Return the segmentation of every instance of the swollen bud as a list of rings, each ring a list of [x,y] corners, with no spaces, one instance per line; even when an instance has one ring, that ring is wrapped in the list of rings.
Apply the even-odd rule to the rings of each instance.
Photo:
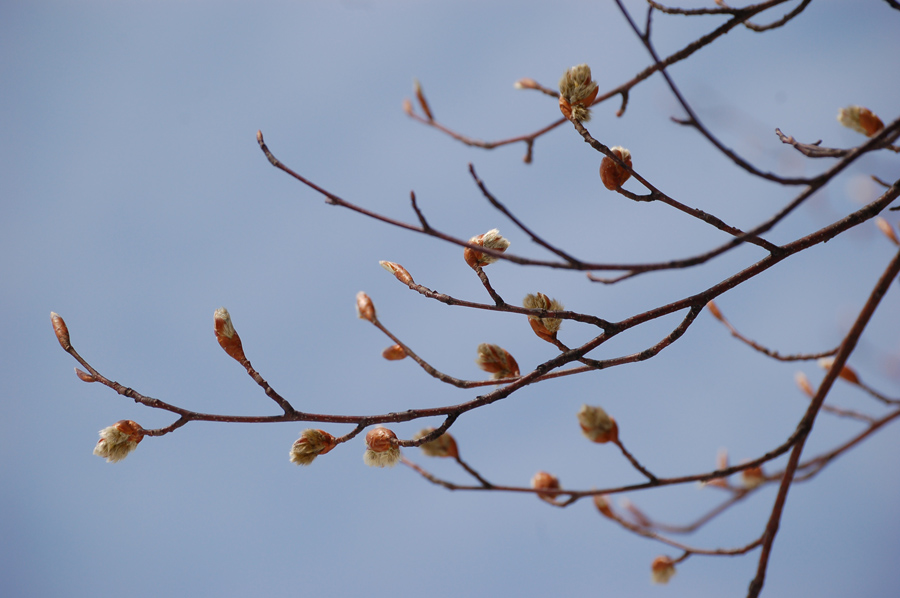
[[[538,490],[560,490],[560,484],[558,478],[547,472],[540,471],[535,474],[531,480],[531,488]],[[548,493],[538,492],[537,496],[544,500],[553,501],[555,497],[555,493]]]
[[[498,229],[492,229],[486,233],[470,238],[468,243],[502,252],[506,251],[510,245],[510,241],[500,235]],[[467,247],[464,250],[464,258],[467,264],[474,269],[477,266],[485,266],[496,262],[499,258],[488,254],[477,251]]]
[[[387,360],[401,360],[407,357],[407,354],[405,350],[402,346],[398,344],[394,344],[383,351],[382,356]]]
[[[217,340],[226,353],[241,363],[245,362],[246,358],[243,350],[241,340],[232,323],[230,315],[226,308],[221,307],[214,311],[214,329]]]
[[[492,378],[499,379],[510,377],[516,377],[520,375],[519,367],[516,361],[509,352],[497,345],[485,343],[480,343],[477,348],[478,356],[476,360],[478,367],[487,372],[492,374]]]
[[[595,406],[591,406],[584,404],[578,412],[577,416],[582,433],[591,441],[597,443],[601,443],[614,442],[618,441],[618,429],[615,420],[606,413],[601,407]]]
[[[408,271],[402,266],[396,263],[381,260],[379,263],[384,269],[392,273],[398,280],[407,285],[414,284],[414,282]]]
[[[445,432],[434,440],[421,444],[420,447],[425,455],[431,457],[449,457],[456,458],[458,455],[458,448],[455,440],[450,434]],[[427,428],[422,430],[414,436],[414,439],[419,439],[433,432],[435,428]]]
[[[859,106],[852,105],[845,108],[840,108],[837,118],[840,123],[844,126],[852,129],[869,137],[876,135],[884,126],[881,120],[867,108]]]
[[[121,420],[115,424],[104,429],[99,432],[100,438],[93,451],[95,455],[106,458],[107,462],[119,462],[133,452],[144,436],[143,429],[135,422],[131,420]]]
[[[51,320],[54,331],[60,344],[64,350],[68,351],[71,347],[69,332],[65,323],[61,316],[54,312],[51,312]]]
[[[316,457],[327,453],[335,447],[335,438],[331,434],[319,429],[306,429],[301,433],[301,437],[293,443],[289,456],[291,462],[296,464],[305,466],[311,464]]]
[[[630,178],[631,174],[607,155],[602,159],[599,171],[601,180],[606,188],[610,190],[615,190],[619,188]],[[611,152],[615,155],[631,169],[632,163],[630,151],[620,146],[611,148]]]
[[[533,316],[529,315],[529,323],[535,333],[541,338],[552,343],[556,340],[557,333],[562,324],[562,320],[558,318]],[[528,309],[541,309],[551,311],[564,311],[564,306],[555,299],[551,299],[546,295],[542,293],[528,294],[523,301],[523,306]]]
[[[384,427],[378,427],[366,433],[366,442],[367,448],[364,454],[364,461],[368,466],[375,467],[393,467],[400,460],[400,456],[399,440],[394,432]]]
[[[676,571],[674,563],[670,557],[664,556],[657,556],[651,564],[651,574],[653,583],[660,584],[666,584],[675,575]]]
[[[567,119],[587,122],[591,119],[589,108],[598,94],[598,84],[591,80],[591,69],[586,63],[572,67],[564,73],[559,83],[560,94],[559,99],[559,106],[562,113]]]
[[[376,321],[376,314],[373,302],[365,292],[361,291],[356,295],[356,304],[358,317],[369,321],[373,323]]]

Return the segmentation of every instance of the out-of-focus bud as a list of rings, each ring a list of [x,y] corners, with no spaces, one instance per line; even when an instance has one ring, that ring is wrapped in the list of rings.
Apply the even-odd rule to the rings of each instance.
[[[615,190],[619,188],[630,178],[631,174],[607,155],[602,159],[599,171],[601,180],[606,188],[610,190]],[[632,167],[632,161],[630,151],[620,146],[610,148],[611,152],[615,155],[630,168]]]
[[[706,307],[713,317],[721,321],[724,321],[724,317],[722,313],[714,302],[715,301],[709,301],[706,305]]]
[[[92,382],[96,382],[97,380],[93,375],[80,369],[80,368],[75,367],[75,372],[79,379],[85,382],[91,383]]]
[[[500,235],[498,229],[492,229],[486,233],[470,238],[469,243],[502,252],[506,251],[510,245],[510,241]],[[468,265],[474,269],[477,266],[485,266],[496,262],[499,258],[488,254],[477,251],[467,247],[464,250],[464,258]]]
[[[414,284],[413,279],[407,270],[402,266],[396,263],[381,260],[379,263],[383,268],[394,275],[398,280],[407,285]]]
[[[606,413],[605,410],[597,406],[591,406],[584,404],[577,414],[577,416],[583,435],[593,442],[599,443],[616,442],[618,439],[618,429],[615,420]]]
[[[366,442],[367,448],[364,454],[364,461],[368,466],[375,467],[393,467],[400,460],[400,456],[399,440],[394,432],[384,427],[377,427],[367,433],[366,438]]]
[[[860,379],[855,371],[847,365],[844,365],[838,376],[853,384],[860,385]],[[823,369],[830,370],[834,363],[834,357],[826,357],[818,360],[818,365]]]
[[[611,508],[610,501],[606,495],[595,495],[593,499],[594,505],[602,515],[608,518],[613,519],[615,518]]]
[[[721,448],[718,453],[716,460],[716,470],[723,470],[727,468],[729,462],[727,449]],[[729,486],[728,482],[723,478],[715,478],[705,482],[701,482],[701,486],[714,486],[724,488],[728,488]]]
[[[529,315],[529,323],[534,331],[539,337],[552,343],[555,341],[559,329],[563,321],[559,318],[545,317],[543,318]],[[550,311],[564,311],[564,307],[561,303],[554,299],[551,300],[548,296],[542,293],[528,294],[523,301],[523,306],[528,309],[542,309]]]
[[[406,114],[413,117],[414,113],[412,102],[408,98],[404,98],[403,103],[403,109]]]
[[[483,370],[492,374],[492,378],[499,379],[519,376],[520,372],[517,362],[508,351],[494,344],[482,343],[477,346],[478,356],[475,363]]]
[[[531,488],[538,490],[556,490],[560,489],[560,484],[558,478],[547,472],[540,471],[535,474],[531,480]],[[540,492],[536,494],[542,499],[545,500],[553,501],[556,495],[553,493],[544,493]]]
[[[666,584],[675,575],[676,571],[674,563],[670,557],[664,556],[658,556],[653,561],[651,565],[651,578],[653,583],[660,584]]]
[[[517,89],[540,89],[539,84],[534,80],[530,78],[521,78],[514,83],[514,87]]]
[[[387,360],[401,360],[407,357],[407,353],[400,344],[396,344],[387,348],[383,351],[382,356]]]
[[[458,449],[455,439],[448,433],[444,433],[437,438],[419,446],[426,456],[435,457],[447,457],[456,458],[458,455]],[[415,440],[421,438],[433,432],[435,428],[427,428],[422,430],[414,436]]]
[[[892,242],[896,245],[900,245],[900,240],[898,238],[894,229],[884,218],[879,216],[875,218],[875,222],[880,231]]]
[[[376,321],[376,313],[373,302],[365,292],[361,291],[356,296],[356,304],[358,317],[369,321],[373,323]]]
[[[429,121],[433,121],[434,117],[426,100],[421,86],[418,80],[414,78],[414,91],[418,101],[422,109]]]
[[[798,371],[795,375],[795,382],[799,389],[811,399],[814,398],[815,394],[816,394],[808,378],[804,372]]]
[[[335,447],[335,438],[331,434],[320,429],[306,429],[301,434],[300,438],[294,442],[290,451],[289,456],[291,462],[296,464],[305,466],[311,464],[317,456],[326,454]]]
[[[119,462],[134,451],[143,438],[144,432],[140,425],[131,420],[121,420],[113,425],[103,429],[99,433],[100,439],[93,450],[93,454],[104,458],[109,462]]]
[[[239,362],[243,363],[247,360],[242,347],[241,340],[232,323],[230,315],[226,308],[220,306],[214,313],[215,335],[219,344],[225,351],[229,355]]]
[[[761,467],[761,466],[748,468],[742,471],[741,476],[741,482],[744,487],[748,489],[752,489],[757,487],[764,483],[766,479]]]
[[[559,83],[560,94],[559,99],[559,106],[562,113],[568,119],[586,122],[590,120],[590,113],[589,108],[598,94],[598,84],[591,80],[591,69],[586,63],[569,68],[563,75]]]
[[[60,344],[64,350],[68,351],[71,347],[69,332],[63,318],[55,312],[51,312],[51,320],[55,334]]]
[[[881,120],[867,108],[859,106],[852,105],[845,108],[840,108],[837,118],[842,125],[865,135],[871,137],[878,133],[884,126]]]

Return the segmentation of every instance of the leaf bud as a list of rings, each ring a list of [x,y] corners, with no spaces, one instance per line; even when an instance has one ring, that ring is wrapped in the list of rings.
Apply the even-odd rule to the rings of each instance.
[[[498,229],[492,229],[486,233],[470,238],[469,243],[502,252],[506,251],[510,245],[510,241],[500,235]],[[467,247],[464,250],[464,258],[467,264],[474,269],[477,266],[485,266],[494,263],[500,259],[495,256],[480,252]]]
[[[568,119],[586,122],[590,120],[590,113],[589,108],[598,94],[598,84],[591,80],[591,69],[586,63],[569,68],[563,75],[559,83],[560,94],[559,99],[559,106],[562,113]]]
[[[401,282],[408,285],[414,284],[413,279],[407,270],[402,266],[396,263],[381,260],[379,263],[384,269],[391,273]]]
[[[326,454],[335,447],[335,438],[331,434],[320,429],[306,429],[301,433],[301,437],[293,443],[289,456],[291,462],[296,464],[305,466],[311,464],[317,456]]]
[[[225,352],[236,360],[242,363],[246,361],[246,357],[243,350],[241,340],[232,323],[230,315],[226,308],[221,307],[214,311],[214,331],[218,342]]]
[[[407,357],[407,354],[405,350],[402,346],[398,344],[394,344],[383,351],[382,356],[387,360],[401,360]]]
[[[377,427],[367,433],[365,440],[367,448],[364,454],[364,461],[368,466],[375,467],[393,467],[400,460],[400,456],[399,440],[394,432],[384,427]]]
[[[121,420],[113,425],[103,429],[99,433],[100,439],[93,450],[93,454],[104,458],[109,462],[119,462],[134,451],[143,438],[144,432],[140,425],[131,420]]]
[[[558,478],[547,472],[539,471],[531,478],[531,488],[538,490],[556,490],[560,489],[560,484]],[[548,493],[538,492],[537,496],[544,500],[553,501],[556,495],[555,493]]]
[[[365,292],[361,291],[356,296],[357,315],[361,319],[367,320],[373,323],[376,321],[376,314],[373,302]]]
[[[55,312],[51,312],[51,321],[56,336],[60,344],[64,350],[68,351],[71,347],[69,332],[63,318]]]
[[[450,434],[445,432],[435,439],[420,445],[421,449],[426,456],[433,457],[447,457],[456,458],[458,455],[458,448],[455,440]],[[435,428],[425,428],[415,435],[413,439],[419,439],[433,432]]]
[[[610,190],[615,190],[619,188],[630,178],[631,174],[607,155],[602,159],[599,171],[601,180],[606,188]],[[610,148],[611,152],[615,155],[631,169],[632,163],[630,151],[620,146]]]
[[[615,420],[606,413],[605,410],[597,406],[591,406],[584,404],[577,414],[580,427],[584,436],[593,442],[597,443],[618,442],[618,429]]]
[[[510,377],[517,377],[520,373],[518,365],[516,361],[509,352],[497,345],[485,343],[480,343],[477,348],[478,355],[476,361],[478,367],[487,372],[492,374],[492,378],[499,379]]]
[[[660,584],[666,584],[675,575],[676,571],[674,563],[670,557],[664,556],[658,556],[653,561],[651,565],[651,576],[653,583]]]
[[[562,323],[562,319],[549,317],[543,317],[532,315],[528,315],[529,323],[534,331],[539,337],[552,343],[555,341],[559,329]],[[564,311],[564,306],[555,299],[551,299],[546,295],[542,293],[528,294],[523,301],[523,306],[528,309],[540,309],[550,311]]]
[[[852,105],[845,108],[839,109],[837,120],[844,126],[870,137],[876,135],[884,126],[881,120],[867,108],[859,106]]]

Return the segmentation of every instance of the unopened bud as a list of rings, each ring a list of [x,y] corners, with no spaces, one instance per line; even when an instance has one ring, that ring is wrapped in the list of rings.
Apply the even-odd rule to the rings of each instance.
[[[373,323],[376,321],[376,314],[373,302],[365,292],[361,291],[356,296],[356,304],[358,317],[369,321]]]
[[[615,420],[606,413],[605,410],[597,406],[591,406],[584,404],[577,414],[580,427],[584,436],[593,442],[600,443],[614,442],[618,441],[618,429]]]
[[[414,91],[418,101],[422,109],[429,121],[433,121],[434,117],[426,100],[421,86],[418,80],[416,78],[414,81]]]
[[[615,190],[619,188],[630,178],[631,174],[607,155],[602,159],[599,171],[601,180],[606,188],[610,190]],[[630,151],[620,146],[611,148],[611,152],[615,155],[630,168],[632,167],[632,161]]]
[[[653,561],[651,565],[651,574],[653,583],[660,584],[666,584],[675,575],[676,571],[674,563],[670,557],[664,556],[658,556]]]
[[[724,317],[722,313],[714,302],[715,301],[709,301],[706,305],[706,307],[713,317],[721,321],[724,321]]]
[[[69,332],[63,318],[54,312],[51,312],[51,320],[54,331],[60,344],[64,350],[68,351],[71,347]]]
[[[382,356],[387,360],[401,360],[407,357],[407,354],[404,348],[400,344],[396,344],[387,348],[383,351]]]
[[[406,114],[413,117],[414,113],[412,102],[408,98],[404,98],[403,103],[403,109]]]
[[[845,108],[840,108],[837,118],[842,125],[865,135],[871,137],[878,133],[884,126],[881,120],[867,108],[859,106],[852,105]]]
[[[610,503],[606,495],[595,495],[593,499],[594,505],[602,515],[608,518],[613,519],[615,518],[612,511]]]
[[[241,363],[245,362],[246,358],[243,350],[241,340],[232,323],[230,315],[226,308],[221,307],[214,311],[214,329],[217,340],[226,353]]]
[[[421,449],[426,456],[433,457],[449,457],[454,458],[458,456],[458,448],[455,440],[450,434],[445,432],[435,439],[420,445]],[[427,428],[420,431],[414,438],[419,439],[433,432],[435,428]]]
[[[308,465],[312,463],[317,456],[326,454],[335,447],[335,438],[329,433],[319,429],[306,429],[301,433],[301,437],[296,441],[293,444],[289,454],[290,461],[298,465]]]
[[[413,279],[407,270],[402,266],[396,263],[381,260],[379,263],[384,269],[390,272],[401,282],[408,285],[414,284]]]
[[[85,382],[91,383],[92,382],[96,382],[97,378],[91,374],[80,369],[76,367],[75,372],[79,379]]]
[[[520,371],[517,362],[508,351],[494,344],[482,343],[477,346],[478,356],[476,360],[478,367],[487,372],[492,374],[492,378],[499,379],[519,376]]]
[[[555,341],[558,331],[562,324],[562,320],[558,318],[533,316],[529,315],[529,323],[534,331],[539,337],[552,343]],[[551,311],[564,311],[564,306],[555,299],[551,299],[546,295],[542,293],[528,294],[523,301],[523,306],[528,309],[541,309]]]
[[[860,385],[860,379],[854,370],[848,366],[844,364],[838,376],[853,384]],[[834,363],[834,357],[826,357],[818,360],[818,365],[825,370],[830,370]]]
[[[764,483],[766,479],[760,466],[747,468],[741,472],[741,481],[743,486],[748,489],[752,489],[757,487]]]
[[[119,422],[100,431],[100,438],[92,453],[105,459],[109,462],[119,462],[134,451],[143,438],[144,434],[142,427],[132,420],[120,420]]]
[[[500,235],[498,229],[492,229],[486,233],[470,238],[469,243],[502,252],[506,251],[510,245],[510,241]],[[468,265],[473,268],[477,266],[485,266],[493,263],[500,259],[495,256],[480,252],[467,247],[464,250],[464,258]]]
[[[382,427],[378,427],[366,433],[366,442],[367,448],[364,454],[364,461],[368,466],[377,467],[393,467],[400,459],[400,453],[399,442],[395,433],[387,428]]]
[[[900,245],[900,240],[897,236],[893,227],[882,217],[879,216],[875,218],[875,222],[880,231],[892,242],[896,245]]]
[[[540,471],[535,474],[531,480],[531,488],[538,490],[556,490],[560,489],[560,484],[558,478],[549,473],[542,471]],[[548,493],[538,492],[537,495],[542,499],[551,501],[556,497],[555,493]]]
[[[591,80],[591,69],[586,63],[571,68],[564,73],[559,83],[560,94],[559,99],[559,106],[561,111],[566,118],[586,122],[590,120],[590,113],[589,108],[598,94],[598,84]]]
[[[805,394],[810,398],[814,398],[815,394],[816,394],[808,378],[804,372],[798,371],[795,375],[795,382],[798,387]]]

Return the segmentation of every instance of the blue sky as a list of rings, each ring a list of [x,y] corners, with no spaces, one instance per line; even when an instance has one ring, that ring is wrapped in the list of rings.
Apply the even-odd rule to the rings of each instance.
[[[6,2],[0,5],[0,202],[0,307],[0,376],[5,415],[0,422],[0,596],[167,595],[516,595],[741,596],[756,567],[756,557],[688,560],[667,588],[649,585],[649,562],[667,548],[625,533],[597,515],[588,501],[560,511],[530,496],[449,492],[430,485],[404,467],[378,471],[362,465],[362,439],[343,445],[308,468],[291,466],[286,455],[304,424],[248,425],[193,423],[163,438],[147,438],[125,462],[109,464],[91,454],[98,430],[124,418],[157,428],[173,421],[99,386],[81,383],[51,333],[50,310],[66,318],[76,349],[106,376],[149,395],[202,412],[273,415],[278,409],[214,342],[212,314],[222,304],[230,310],[252,364],[299,409],[342,414],[376,413],[460,403],[478,394],[441,385],[409,362],[384,362],[379,354],[389,341],[354,315],[355,294],[365,289],[386,326],[442,371],[476,379],[475,348],[481,341],[503,345],[527,368],[554,355],[520,319],[448,308],[411,293],[378,266],[379,259],[400,262],[424,285],[467,300],[489,300],[457,249],[332,207],[267,163],[254,140],[258,128],[283,162],[350,201],[413,222],[408,193],[414,189],[432,225],[463,238],[498,227],[521,256],[548,257],[486,203],[467,174],[470,161],[495,195],[547,238],[596,261],[652,261],[697,253],[724,241],[721,233],[661,206],[630,203],[599,185],[599,157],[567,126],[537,141],[533,165],[522,164],[522,145],[489,151],[468,148],[406,118],[400,106],[418,77],[439,120],[473,136],[491,140],[530,132],[559,117],[554,99],[512,88],[526,75],[552,87],[567,67],[587,61],[604,92],[646,67],[649,58],[610,2],[91,2]],[[721,446],[737,461],[760,455],[789,436],[807,404],[792,382],[798,368],[821,380],[815,364],[777,364],[736,343],[705,313],[687,336],[652,361],[537,385],[460,419],[453,429],[463,456],[494,482],[525,485],[536,470],[553,471],[566,486],[585,488],[634,482],[637,475],[611,447],[590,445],[578,433],[575,414],[582,403],[601,404],[618,420],[625,445],[660,476],[709,470]],[[670,72],[702,119],[725,143],[765,170],[803,175],[823,169],[777,141],[775,127],[806,141],[847,148],[862,138],[835,122],[838,107],[860,103],[892,121],[900,95],[898,13],[882,2],[852,3],[822,0],[786,27],[763,35],[739,29]],[[767,581],[765,596],[886,596],[895,591],[900,542],[896,429],[888,427],[809,483],[792,488]],[[748,335],[785,353],[833,348],[846,331],[893,252],[870,222],[722,296],[718,305]],[[629,147],[638,170],[673,197],[746,229],[780,208],[796,191],[747,178],[691,131],[668,120],[681,113],[659,76],[634,89],[626,116],[615,118],[616,102],[596,107],[589,129],[601,142]],[[582,276],[496,264],[487,270],[498,291],[510,301],[540,289],[571,308],[617,320],[703,289],[762,256],[746,247],[695,270],[640,277],[612,288],[591,284]],[[878,194],[867,175],[896,180],[897,156],[864,157],[770,234],[774,242],[790,241],[837,219]],[[900,373],[897,289],[891,289],[851,361],[866,381],[896,397]],[[761,531],[775,494],[769,487],[687,542],[710,547],[743,545]],[[628,496],[657,518],[684,523],[716,503],[717,493],[692,486]],[[668,54],[722,21],[656,15],[653,32],[661,53]],[[809,455],[834,446],[859,431],[859,425],[821,415],[808,444]],[[595,357],[612,357],[647,347],[675,324],[667,320],[606,345]],[[831,397],[838,405],[879,413],[878,406],[843,384]],[[459,482],[465,473],[407,451],[408,456]],[[570,345],[590,338],[591,331],[567,324],[562,335]],[[396,426],[405,439],[432,421]]]

